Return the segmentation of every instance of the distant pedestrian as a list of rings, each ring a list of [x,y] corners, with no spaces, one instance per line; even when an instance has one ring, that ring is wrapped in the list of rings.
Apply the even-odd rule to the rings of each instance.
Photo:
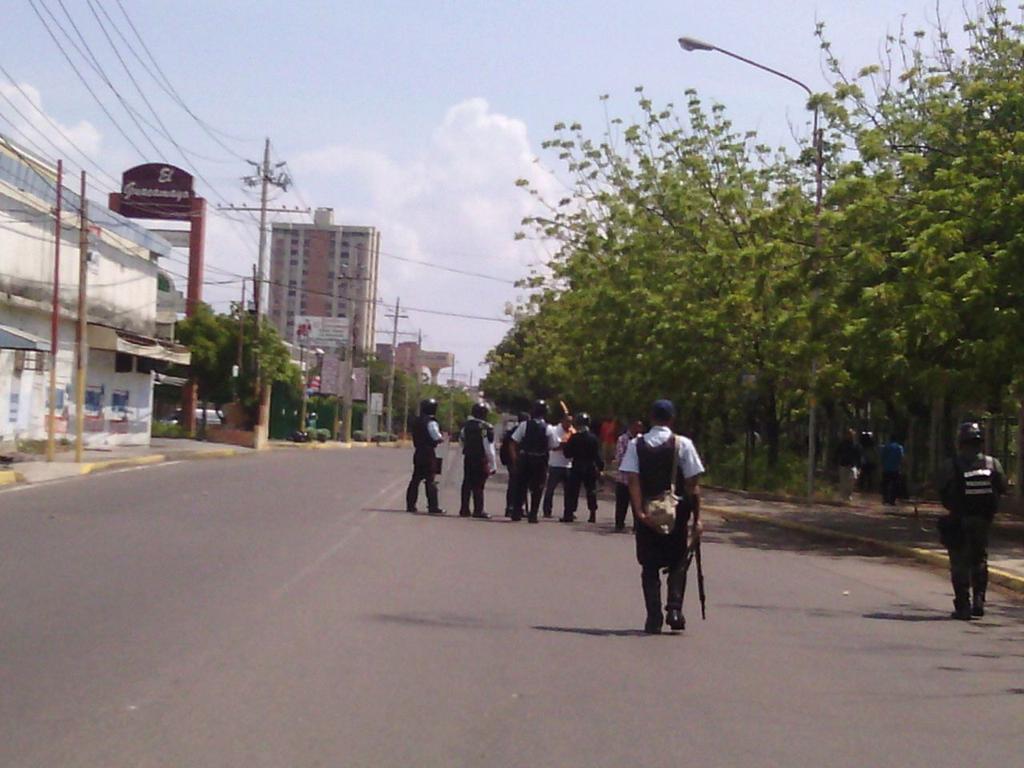
[[[943,506],[951,513],[940,521],[940,532],[943,544],[947,547],[954,598],[953,618],[963,620],[984,616],[984,607],[988,580],[987,551],[990,528],[998,508],[999,498],[1007,489],[1007,478],[999,461],[983,453],[983,435],[979,423],[967,422],[959,426],[957,455],[944,465],[937,482]]]
[[[573,522],[578,505],[581,486],[586,492],[590,523],[596,522],[596,514],[598,506],[597,493],[597,485],[599,477],[605,466],[601,453],[601,445],[598,436],[590,430],[590,416],[585,413],[580,413],[574,418],[575,433],[571,436],[563,449],[566,457],[571,463],[565,494],[564,510],[562,522]]]
[[[564,413],[560,424],[552,428],[557,442],[551,449],[548,462],[547,476],[543,500],[543,514],[546,519],[552,517],[554,492],[559,485],[563,485],[563,496],[568,488],[569,473],[572,467],[572,461],[565,453],[565,447],[570,438],[574,433],[573,418],[569,413]]]
[[[616,444],[614,458],[616,469],[615,500],[615,531],[624,531],[626,515],[629,509],[630,502],[628,474],[621,471],[621,465],[629,443],[643,432],[643,422],[638,419],[631,422],[628,427],[618,438]]]
[[[432,398],[421,401],[420,415],[414,422],[412,433],[414,447],[413,464],[413,475],[407,488],[406,499],[406,511],[415,513],[419,490],[419,485],[422,481],[425,485],[428,507],[428,513],[437,515],[444,514],[444,510],[439,506],[436,476],[440,471],[440,460],[436,454],[436,448],[444,440],[436,419],[437,401]]]
[[[701,536],[699,478],[705,469],[692,441],[671,431],[676,409],[670,400],[657,400],[651,408],[651,428],[645,435],[629,443],[619,470],[628,476],[631,503],[636,522],[636,555],[642,569],[641,578],[647,614],[644,631],[650,634],[660,633],[664,622],[673,630],[685,629],[685,621],[682,610],[685,589],[688,522],[693,519],[691,535],[695,541]],[[663,533],[648,513],[648,504],[674,489],[679,496],[674,523],[668,533]],[[661,582],[660,571],[667,570],[667,600],[664,617],[661,606]]]
[[[532,406],[530,419],[519,424],[513,434],[510,447],[515,468],[517,496],[511,519],[516,522],[521,519],[529,494],[528,522],[537,523],[544,487],[550,453],[553,448],[560,445],[553,428],[546,423],[547,406],[545,400],[538,400]]]
[[[861,451],[861,460],[857,487],[862,492],[873,492],[875,474],[878,464],[878,451],[874,433],[869,430],[862,430],[859,436],[859,443]]]
[[[470,497],[472,497],[473,506],[472,517],[487,519],[489,515],[484,511],[484,488],[488,477],[496,471],[496,459],[494,445],[494,428],[486,420],[490,410],[484,402],[473,404],[471,418],[467,420],[460,432],[460,442],[462,446],[464,461],[464,469],[461,495],[460,516],[466,517],[470,516]]]
[[[897,438],[893,437],[881,450],[880,459],[882,474],[881,487],[883,505],[895,505],[902,481],[903,464],[905,453],[904,447]]]
[[[839,473],[839,498],[845,501],[851,500],[861,464],[861,449],[857,441],[857,435],[854,429],[849,429],[837,447],[836,457]]]

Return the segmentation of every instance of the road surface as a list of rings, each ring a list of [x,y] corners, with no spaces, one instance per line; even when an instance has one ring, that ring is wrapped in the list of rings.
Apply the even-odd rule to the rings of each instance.
[[[403,450],[280,451],[244,459],[177,463],[0,492],[0,765],[7,767],[293,766],[878,766],[1019,766],[1024,747],[1024,608],[996,593],[985,620],[968,624],[946,620],[951,603],[942,575],[735,521],[709,520],[704,552],[710,600],[708,621],[700,622],[694,588],[686,596],[687,631],[678,635],[644,636],[641,593],[631,536],[611,532],[611,505],[602,501],[599,524],[517,523],[407,514],[403,496],[411,455]],[[489,511],[501,513],[504,484],[488,491]],[[452,514],[457,507],[455,487],[442,487],[442,501]]]

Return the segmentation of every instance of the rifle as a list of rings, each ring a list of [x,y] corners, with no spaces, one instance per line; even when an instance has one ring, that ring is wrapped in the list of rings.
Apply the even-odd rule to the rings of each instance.
[[[687,556],[684,579],[688,576],[691,563],[695,560],[697,568],[697,579],[698,591],[701,608],[702,620],[706,620],[706,597],[705,584],[702,563],[700,538],[697,538],[690,547]]]

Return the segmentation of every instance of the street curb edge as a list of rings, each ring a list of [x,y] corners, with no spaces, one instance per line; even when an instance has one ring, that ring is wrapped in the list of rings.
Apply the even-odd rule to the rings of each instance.
[[[894,555],[944,569],[948,569],[948,558],[944,553],[880,540],[855,534],[775,517],[704,504],[703,510],[726,518],[731,517],[751,521],[823,538],[858,543]],[[1024,593],[1024,578],[995,567],[989,566],[989,581],[1016,592]]]

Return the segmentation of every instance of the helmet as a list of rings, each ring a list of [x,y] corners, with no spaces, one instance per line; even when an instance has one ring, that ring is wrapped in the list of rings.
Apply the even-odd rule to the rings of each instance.
[[[591,420],[589,414],[585,412],[581,412],[576,415],[574,421],[575,425],[581,428],[586,428],[590,426]]]
[[[547,406],[546,401],[542,399],[538,399],[532,404],[530,413],[533,418],[542,418],[547,416]]]
[[[976,422],[963,422],[958,429],[958,444],[982,443],[983,439],[983,434],[980,425]]]
[[[475,418],[482,420],[486,419],[489,412],[489,408],[485,402],[477,402],[472,406],[471,415]]]
[[[421,400],[420,407],[420,415],[436,415],[438,404],[435,398]]]
[[[529,414],[525,411],[520,411],[517,416],[518,423],[522,423],[529,420]]]

